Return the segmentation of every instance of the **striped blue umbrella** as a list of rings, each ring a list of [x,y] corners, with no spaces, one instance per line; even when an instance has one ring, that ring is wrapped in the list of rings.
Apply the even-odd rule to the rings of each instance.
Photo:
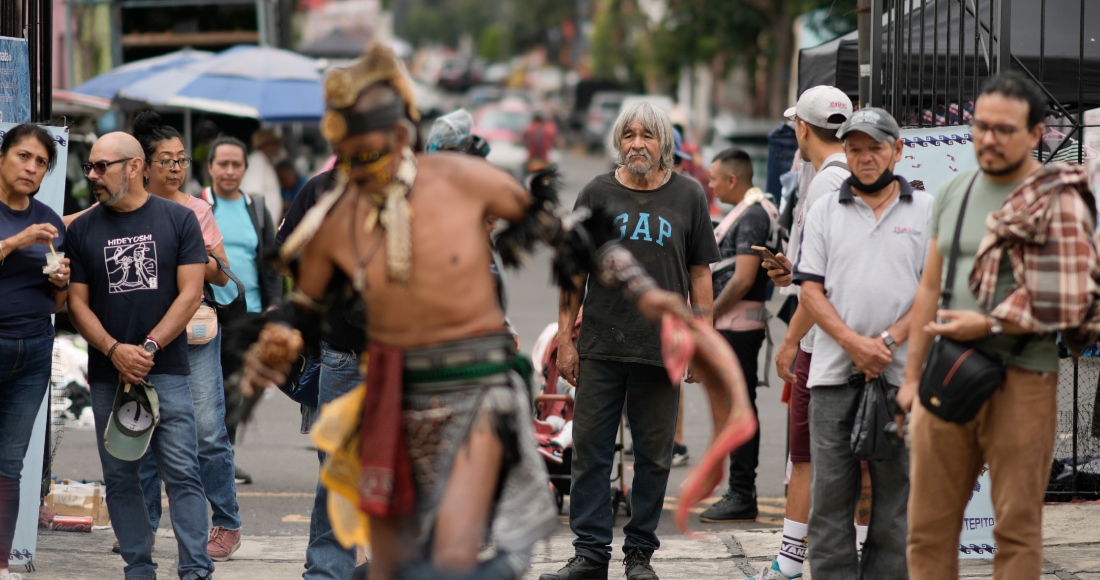
[[[296,53],[272,47],[240,45],[229,49],[210,58],[158,73],[123,88],[117,96],[120,100],[254,118],[267,122],[317,122],[323,114],[322,77],[315,60]]]
[[[182,50],[151,58],[130,62],[111,71],[92,78],[74,88],[71,92],[109,99],[113,99],[122,88],[132,84],[164,70],[181,67],[191,63],[212,57],[215,53],[187,48]]]

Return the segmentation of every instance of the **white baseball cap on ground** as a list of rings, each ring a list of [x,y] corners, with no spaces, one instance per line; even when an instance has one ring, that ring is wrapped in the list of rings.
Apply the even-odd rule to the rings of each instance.
[[[827,129],[837,129],[852,116],[853,107],[850,99],[844,92],[832,86],[824,85],[819,85],[806,90],[799,98],[795,107],[788,108],[784,113],[784,117],[792,120],[796,117],[812,125]]]

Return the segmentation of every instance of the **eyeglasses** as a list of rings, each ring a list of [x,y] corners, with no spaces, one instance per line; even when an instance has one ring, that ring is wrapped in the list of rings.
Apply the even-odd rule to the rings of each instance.
[[[185,169],[189,167],[192,161],[192,157],[184,157],[186,158],[174,159],[164,159],[153,161],[153,163],[158,163],[163,168],[167,170],[171,170],[174,164],[179,164],[180,169]]]
[[[1002,143],[1009,139],[1016,133],[1024,128],[1012,125],[1004,124],[991,126],[981,121],[973,120],[970,125],[974,141],[980,140],[990,131],[992,131],[996,142]]]
[[[81,164],[81,168],[85,176],[90,176],[93,170],[99,175],[104,175],[109,166],[119,163],[125,162],[134,159],[133,157],[129,157],[108,162],[104,161],[99,161],[91,163],[87,163]]]

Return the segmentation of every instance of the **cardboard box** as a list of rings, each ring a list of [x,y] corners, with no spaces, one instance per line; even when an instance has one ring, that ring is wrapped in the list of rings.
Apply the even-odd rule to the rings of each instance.
[[[110,526],[110,518],[105,499],[105,488],[100,484],[96,482],[85,484],[65,480],[60,483],[51,483],[51,491],[46,497],[46,504],[59,515],[93,517],[93,526]]]

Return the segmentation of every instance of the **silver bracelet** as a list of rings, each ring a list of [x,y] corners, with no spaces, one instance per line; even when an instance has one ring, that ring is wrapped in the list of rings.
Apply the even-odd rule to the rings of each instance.
[[[0,264],[2,264],[6,259],[6,253],[3,248],[2,240],[0,240]]]

